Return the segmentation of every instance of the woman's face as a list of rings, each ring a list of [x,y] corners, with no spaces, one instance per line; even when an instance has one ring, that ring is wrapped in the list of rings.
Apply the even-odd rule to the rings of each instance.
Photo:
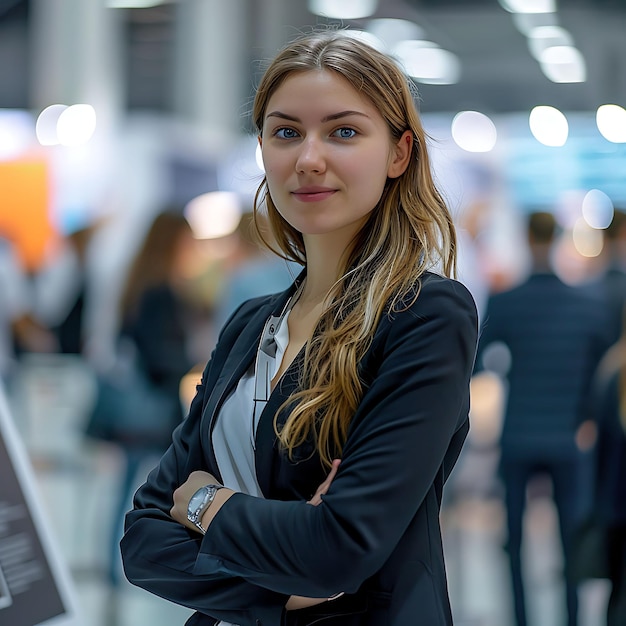
[[[344,230],[347,238],[356,234],[380,199],[387,177],[398,177],[406,167],[406,152],[412,148],[410,132],[406,132],[397,144],[393,142],[386,123],[376,107],[340,76],[330,70],[297,72],[289,76],[269,98],[260,140],[269,193],[282,217],[304,235],[321,235]]]

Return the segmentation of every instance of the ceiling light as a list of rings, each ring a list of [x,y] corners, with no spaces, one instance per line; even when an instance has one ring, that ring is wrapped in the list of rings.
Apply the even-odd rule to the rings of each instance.
[[[367,31],[355,29],[347,29],[341,32],[346,36],[351,37],[358,40],[363,42],[380,51],[385,51],[386,47],[385,43],[375,35]]]
[[[545,50],[552,47],[569,46],[573,46],[573,40],[569,32],[560,26],[540,26],[533,29],[528,35],[528,45],[530,52],[535,59],[539,59]]]
[[[564,145],[567,140],[569,129],[567,119],[563,113],[554,107],[548,106],[537,106],[532,109],[529,118],[529,123],[530,129],[534,137],[541,143],[546,146],[557,147]]]
[[[552,46],[544,50],[539,57],[539,61],[543,72],[550,81],[557,83],[576,83],[585,82],[586,78],[586,65],[583,57],[579,50],[572,46]]]
[[[500,5],[506,10],[513,13],[554,13],[556,10],[556,0],[499,0]]]
[[[460,75],[460,63],[458,59],[453,53],[442,49],[436,44],[432,42],[419,40],[400,41],[392,50],[402,64],[408,75],[425,84],[452,84],[458,82]]]
[[[473,111],[465,111],[457,114],[453,119],[451,129],[452,136],[457,145],[464,150],[477,153],[488,152],[494,148],[497,138],[497,130],[492,120],[487,116],[479,112]]]
[[[391,49],[399,42],[405,40],[420,40],[423,36],[423,30],[416,24],[408,20],[392,18],[371,19],[368,23],[366,30],[375,36],[383,42],[387,48]]]
[[[612,104],[600,105],[596,113],[596,122],[599,132],[609,141],[615,143],[626,143],[626,109],[618,105]]]
[[[107,8],[123,9],[142,8],[149,8],[160,5],[165,3],[165,0],[107,0],[106,5]]]
[[[368,17],[375,13],[378,5],[377,0],[343,0],[340,2],[336,0],[309,0],[308,5],[308,9],[313,14],[331,18],[342,19],[358,19]]]

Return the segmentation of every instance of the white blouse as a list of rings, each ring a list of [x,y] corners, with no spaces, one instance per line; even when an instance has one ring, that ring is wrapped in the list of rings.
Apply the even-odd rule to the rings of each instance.
[[[255,435],[260,415],[267,402],[255,400],[255,364],[253,364],[240,380],[236,388],[223,404],[218,414],[212,433],[212,444],[224,486],[235,491],[258,497],[263,497],[257,480],[255,468]],[[270,380],[273,380],[281,365],[285,350],[289,342],[288,320],[289,310],[282,318],[274,336],[277,350],[274,359],[269,368]],[[237,626],[221,621],[215,626]]]

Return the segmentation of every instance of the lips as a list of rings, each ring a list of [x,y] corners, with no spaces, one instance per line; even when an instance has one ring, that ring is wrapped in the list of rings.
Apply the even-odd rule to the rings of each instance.
[[[324,200],[333,195],[336,191],[336,189],[316,186],[312,186],[308,187],[303,187],[291,192],[295,199],[305,202],[316,202]]]

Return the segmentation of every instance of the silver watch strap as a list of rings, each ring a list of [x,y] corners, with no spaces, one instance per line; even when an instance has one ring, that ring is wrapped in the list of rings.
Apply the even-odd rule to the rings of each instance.
[[[205,496],[200,507],[196,510],[192,516],[188,516],[188,519],[204,534],[206,533],[206,529],[202,526],[201,521],[204,514],[212,503],[217,493],[224,486],[215,484],[210,484],[200,488],[205,490]]]

